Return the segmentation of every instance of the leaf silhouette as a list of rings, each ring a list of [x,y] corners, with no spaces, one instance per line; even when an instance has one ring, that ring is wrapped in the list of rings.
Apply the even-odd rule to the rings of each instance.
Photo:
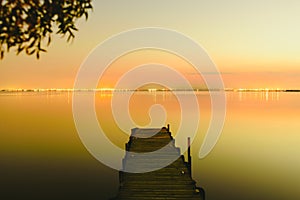
[[[74,31],[79,31],[75,25],[76,19],[81,18],[83,15],[88,20],[88,12],[93,8],[90,0],[57,0],[53,1],[47,0],[8,0],[6,1],[0,0],[0,46],[1,54],[0,58],[3,59],[5,52],[9,52],[10,48],[16,48],[17,55],[18,54],[24,51],[28,55],[36,54],[38,60],[40,57],[40,52],[46,52],[46,50],[42,47],[44,43],[44,39],[48,39],[45,43],[48,47],[52,41],[51,36],[54,26],[58,27],[58,31],[56,33],[64,36],[67,35],[67,41],[69,41],[75,37]]]

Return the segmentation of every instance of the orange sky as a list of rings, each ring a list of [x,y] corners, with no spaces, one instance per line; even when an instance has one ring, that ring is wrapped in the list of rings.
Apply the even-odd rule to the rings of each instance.
[[[276,1],[239,1],[231,0],[227,1],[215,0],[211,1],[195,0],[187,2],[170,0],[155,2],[146,2],[137,0],[116,2],[98,0],[93,2],[94,10],[88,21],[82,20],[77,22],[80,29],[72,43],[67,43],[65,38],[54,36],[53,42],[40,60],[24,55],[16,56],[13,50],[5,56],[4,60],[0,61],[0,88],[72,88],[78,70],[82,62],[95,47],[109,37],[113,35],[129,29],[144,27],[160,27],[175,30],[190,37],[206,49],[211,58],[217,65],[224,79],[225,87],[230,88],[300,88],[300,28],[299,24],[300,14],[299,10],[300,2],[296,0]],[[125,60],[130,67],[140,62],[149,62],[153,59],[172,66],[184,74],[192,74],[183,62],[179,61],[177,57],[167,56],[163,53],[154,57],[150,54],[143,58],[138,54],[131,54],[126,58],[120,59],[118,66],[110,66],[116,68],[123,68]],[[109,76],[117,77],[120,71],[112,70]]]

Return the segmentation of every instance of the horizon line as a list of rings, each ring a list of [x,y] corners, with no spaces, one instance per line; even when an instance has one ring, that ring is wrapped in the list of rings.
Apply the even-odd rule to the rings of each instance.
[[[233,88],[217,89],[219,88],[208,90],[210,89],[204,88],[182,89],[183,88],[167,89],[159,89],[155,88],[143,89],[126,89],[104,88],[94,88],[89,89],[85,88],[80,89],[70,88],[44,88],[46,89],[40,88],[31,89],[19,88],[15,89],[9,88],[11,89],[0,89],[0,92],[127,92],[131,91],[140,92],[168,92],[175,91],[173,92],[180,91],[199,91],[199,92],[204,91],[208,92],[211,91],[215,91],[236,92],[300,92],[300,89],[292,89],[270,88]]]

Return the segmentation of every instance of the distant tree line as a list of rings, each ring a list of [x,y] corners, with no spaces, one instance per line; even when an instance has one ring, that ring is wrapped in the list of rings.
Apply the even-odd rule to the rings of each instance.
[[[39,58],[41,52],[46,52],[43,44],[48,45],[51,43],[51,36],[56,26],[57,30],[56,33],[62,35],[67,35],[67,42],[74,37],[74,31],[78,30],[75,23],[78,18],[84,17],[88,20],[88,13],[92,8],[91,0],[0,0],[0,49],[1,59],[3,59],[5,52],[9,52],[10,48],[15,48],[18,55],[23,51],[28,55],[34,55]]]

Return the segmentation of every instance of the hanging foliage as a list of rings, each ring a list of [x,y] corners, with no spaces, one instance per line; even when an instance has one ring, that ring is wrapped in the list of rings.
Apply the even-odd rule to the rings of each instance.
[[[38,59],[40,57],[40,53],[46,51],[44,47],[42,47],[42,42],[44,39],[48,46],[51,42],[51,37],[54,27],[57,27],[57,34],[66,35],[68,41],[74,37],[74,31],[78,30],[75,24],[76,20],[84,16],[87,20],[88,16],[88,12],[92,9],[91,0],[0,0],[1,5],[0,10],[0,44],[1,60],[4,56],[5,52],[8,52],[11,48],[15,48],[18,54],[24,50],[28,55],[33,55],[35,54]]]

